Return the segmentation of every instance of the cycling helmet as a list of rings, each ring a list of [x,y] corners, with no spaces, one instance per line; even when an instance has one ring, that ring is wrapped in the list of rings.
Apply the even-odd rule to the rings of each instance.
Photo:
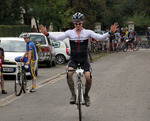
[[[26,33],[25,32],[22,36],[22,38],[30,38],[30,34]]]
[[[74,14],[73,17],[73,21],[83,21],[84,19],[84,14],[82,14],[79,12],[78,12]]]

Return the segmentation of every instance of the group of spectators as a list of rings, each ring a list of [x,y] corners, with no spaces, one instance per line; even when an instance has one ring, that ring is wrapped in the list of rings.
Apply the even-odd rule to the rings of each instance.
[[[131,50],[133,50],[133,43],[136,37],[136,33],[133,28],[130,28],[130,30],[128,30],[128,27],[124,27],[126,28],[121,28],[121,33],[119,30],[115,33],[113,34],[109,37],[110,43],[110,49],[112,52],[113,47],[116,47],[118,42],[120,42],[123,47],[124,45],[124,44],[126,41],[126,39],[129,39],[128,43],[131,43]]]

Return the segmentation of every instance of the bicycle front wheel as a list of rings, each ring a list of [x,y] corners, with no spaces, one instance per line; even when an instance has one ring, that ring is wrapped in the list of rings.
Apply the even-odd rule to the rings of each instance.
[[[82,104],[80,103],[82,103],[81,98],[81,83],[79,83],[78,86],[78,104],[79,116],[79,121],[82,121],[82,107],[81,109]]]
[[[123,47],[123,51],[126,52],[128,47],[127,46],[129,45],[125,44]]]
[[[15,94],[16,96],[20,96],[22,92],[22,82],[20,78],[20,73],[18,73],[15,81],[15,88],[14,86],[15,90]]]
[[[139,47],[138,42],[134,42],[133,45],[133,50],[136,51],[140,48]]]
[[[24,70],[22,77],[22,89],[25,94],[27,90],[27,83],[26,74]]]

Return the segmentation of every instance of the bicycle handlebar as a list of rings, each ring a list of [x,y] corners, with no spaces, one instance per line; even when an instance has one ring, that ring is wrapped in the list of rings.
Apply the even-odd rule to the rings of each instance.
[[[16,62],[17,66],[25,66],[25,62]]]

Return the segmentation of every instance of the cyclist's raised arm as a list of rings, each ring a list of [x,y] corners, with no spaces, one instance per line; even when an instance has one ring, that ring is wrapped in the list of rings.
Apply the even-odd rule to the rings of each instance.
[[[98,41],[102,41],[101,40],[106,38],[110,36],[110,34],[115,32],[115,31],[119,29],[118,26],[119,26],[118,23],[114,23],[112,26],[111,24],[110,31],[102,35],[100,35],[94,32],[91,32],[90,37],[93,38],[97,39]]]
[[[44,25],[40,25],[40,28],[41,32],[49,38],[55,41],[61,41],[68,37],[66,33],[66,32],[60,35],[56,36],[51,35],[49,32],[48,33],[46,27],[42,26]]]

